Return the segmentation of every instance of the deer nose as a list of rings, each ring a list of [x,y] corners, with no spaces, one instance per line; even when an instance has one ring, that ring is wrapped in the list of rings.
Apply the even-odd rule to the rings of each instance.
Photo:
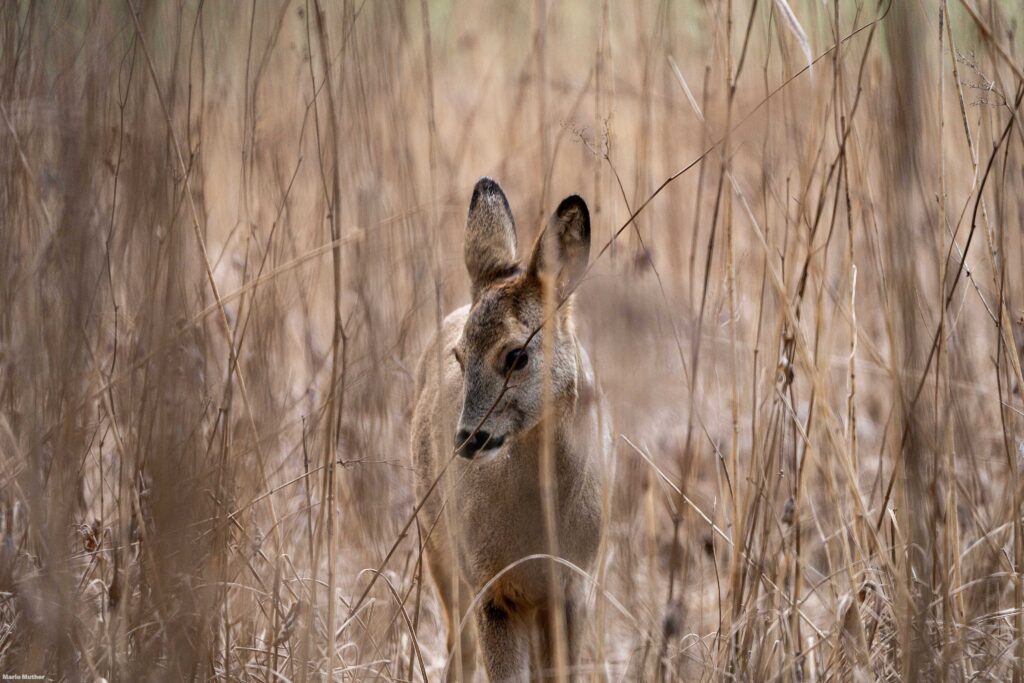
[[[480,429],[473,431],[463,429],[459,429],[455,437],[455,445],[459,455],[468,459],[472,459],[477,453],[485,448],[485,445],[495,445],[487,443],[492,440],[489,432]]]

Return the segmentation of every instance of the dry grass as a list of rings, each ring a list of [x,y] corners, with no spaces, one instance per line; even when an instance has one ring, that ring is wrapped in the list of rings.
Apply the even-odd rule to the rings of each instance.
[[[285,2],[11,2],[0,10],[0,671],[66,679],[437,680],[446,658],[437,603],[421,566],[407,443],[414,362],[441,316],[468,298],[461,237],[471,185],[483,173],[498,178],[510,195],[524,241],[561,196],[578,191],[590,202],[599,258],[576,296],[581,332],[611,403],[618,436],[612,510],[587,637],[586,672],[598,680],[1024,679],[1024,550],[1019,467],[1024,458],[1021,362],[1024,301],[1024,84],[1017,4],[995,0],[792,0],[507,2],[300,0]]]

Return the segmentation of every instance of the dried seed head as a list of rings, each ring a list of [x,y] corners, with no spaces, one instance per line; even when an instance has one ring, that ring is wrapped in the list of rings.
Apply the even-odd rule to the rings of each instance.
[[[789,497],[785,502],[782,517],[782,523],[788,526],[793,523],[795,510],[795,501],[793,497]]]

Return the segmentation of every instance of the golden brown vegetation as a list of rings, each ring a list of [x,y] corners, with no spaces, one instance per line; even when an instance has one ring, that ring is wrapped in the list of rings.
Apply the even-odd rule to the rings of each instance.
[[[578,191],[592,208],[595,265],[575,296],[580,330],[611,403],[617,437],[610,523],[594,581],[583,672],[601,680],[1023,679],[1024,675],[1021,318],[1024,307],[1024,132],[1018,3],[995,0],[707,0],[476,2],[448,0],[297,0],[282,2],[10,2],[0,10],[0,672],[84,679],[437,680],[447,655],[436,599],[424,578],[407,444],[413,363],[442,316],[468,299],[461,240],[470,189],[481,174],[496,176],[509,194],[526,244],[560,197]]]

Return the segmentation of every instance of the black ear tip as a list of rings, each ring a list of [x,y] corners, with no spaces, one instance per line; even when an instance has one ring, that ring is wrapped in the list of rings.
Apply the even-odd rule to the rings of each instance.
[[[481,176],[476,183],[474,192],[483,192],[500,191],[500,187],[495,180],[488,176]]]
[[[478,201],[481,197],[498,196],[507,207],[507,200],[499,184],[494,180],[487,176],[483,176],[475,184],[470,204],[470,210],[474,209]]]
[[[589,234],[590,222],[589,211],[586,202],[578,195],[573,194],[567,197],[561,201],[555,213],[561,218],[575,221],[578,219],[584,230]]]

